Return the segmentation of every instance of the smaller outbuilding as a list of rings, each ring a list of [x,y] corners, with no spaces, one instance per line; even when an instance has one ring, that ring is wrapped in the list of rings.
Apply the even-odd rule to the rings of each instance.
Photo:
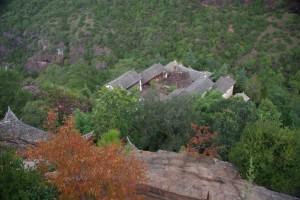
[[[242,97],[245,102],[248,102],[246,101],[250,100],[250,96],[249,98],[244,92],[242,93],[237,93],[233,96],[238,97]]]

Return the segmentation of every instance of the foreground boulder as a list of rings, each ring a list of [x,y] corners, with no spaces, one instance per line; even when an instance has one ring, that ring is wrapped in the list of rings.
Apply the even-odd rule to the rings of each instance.
[[[217,159],[184,153],[177,153],[164,151],[152,152],[134,150],[133,153],[135,157],[145,162],[149,169],[148,173],[149,183],[140,188],[138,192],[145,195],[147,200],[200,200],[198,199],[223,200],[243,199],[252,200],[287,200],[298,199],[286,195],[274,192],[258,186],[248,184],[245,180],[241,179],[234,166],[229,163],[221,161]]]

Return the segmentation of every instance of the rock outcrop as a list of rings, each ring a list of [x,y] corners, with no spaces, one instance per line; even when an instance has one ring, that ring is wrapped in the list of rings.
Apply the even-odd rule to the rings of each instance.
[[[138,159],[144,162],[148,168],[147,175],[149,181],[145,185],[140,185],[137,192],[144,195],[146,200],[241,200],[245,199],[250,200],[296,200],[298,199],[284,194],[271,191],[255,185],[251,185],[241,178],[233,165],[227,162],[212,158],[200,155],[196,155],[185,153],[178,153],[163,151],[153,152],[141,151],[134,147],[128,139],[128,143],[132,146],[132,154]],[[4,118],[0,123],[0,146],[13,146],[18,150],[22,150],[30,144],[35,144],[40,141],[44,140],[48,138],[48,134],[43,131],[27,125],[21,122],[9,108]],[[94,137],[94,133],[90,133],[82,137],[89,140]],[[28,167],[34,167],[34,162],[26,160],[25,165]]]
[[[148,173],[149,183],[140,188],[138,192],[145,195],[147,200],[194,200],[198,199],[223,200],[245,199],[252,200],[291,200],[295,198],[268,190],[262,187],[248,184],[245,180],[241,179],[234,166],[229,163],[221,161],[217,159],[184,153],[178,153],[162,151],[152,152],[133,150],[134,156],[145,162],[149,169]]]
[[[54,64],[55,62],[53,61],[54,59],[53,55],[49,54],[51,53],[44,54],[46,53],[35,53],[31,56],[33,57],[28,58],[28,59],[25,65],[25,70],[28,71],[32,72],[35,71],[40,73],[46,70],[47,67]]]

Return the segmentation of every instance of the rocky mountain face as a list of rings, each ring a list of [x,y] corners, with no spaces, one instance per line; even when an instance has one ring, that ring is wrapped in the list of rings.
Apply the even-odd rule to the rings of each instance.
[[[58,42],[57,44],[52,42],[43,34],[37,35],[31,38],[26,32],[20,37],[12,33],[6,32],[2,33],[1,37],[5,38],[7,45],[1,44],[0,42],[0,60],[13,52],[18,49],[23,52],[27,52],[24,65],[24,71],[31,72],[35,71],[40,73],[46,70],[47,67],[54,64],[62,66],[84,61],[84,55],[87,53],[88,49],[87,45],[81,42],[67,43],[64,41]],[[98,45],[93,45],[91,52],[91,56],[106,56],[110,54],[111,50],[106,47],[102,47]],[[103,69],[107,67],[107,63],[101,60],[92,64],[99,69]],[[0,62],[1,65],[12,69],[15,67],[10,63]],[[29,40],[31,42],[27,45],[28,41]]]
[[[151,152],[135,150],[134,155],[148,166],[149,170],[147,175],[150,182],[139,189],[139,193],[146,195],[146,200],[204,200],[208,199],[213,200],[226,200],[241,199],[256,200],[294,200],[298,198],[291,197],[284,194],[277,193],[255,185],[251,185],[241,178],[232,164],[217,159],[184,153],[178,153],[163,151]]]

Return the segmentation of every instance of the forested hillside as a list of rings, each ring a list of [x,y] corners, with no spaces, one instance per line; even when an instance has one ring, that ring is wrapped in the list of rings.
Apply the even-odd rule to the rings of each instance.
[[[32,72],[33,78],[44,69],[44,65],[55,64],[66,66],[73,64],[89,65],[102,70],[97,81],[100,86],[128,69],[143,69],[153,63],[158,62],[165,64],[170,61],[176,59],[196,69],[213,71],[215,77],[226,74],[232,74],[238,82],[237,92],[245,90],[256,104],[263,98],[269,98],[283,113],[283,119],[287,125],[299,125],[299,84],[299,44],[300,40],[299,31],[299,15],[288,10],[288,3],[284,1],[254,1],[250,4],[235,3],[205,6],[201,5],[201,1],[191,1],[187,2],[178,0],[158,1],[106,1],[102,0],[80,1],[58,1],[44,2],[32,0],[28,2],[12,1],[2,1],[1,5],[0,64],[22,71],[26,69]],[[61,69],[65,75],[67,69]]]
[[[32,0],[25,1],[15,0],[0,0],[0,120],[9,105],[22,121],[38,128],[44,128],[47,112],[56,109],[61,125],[63,116],[74,115],[77,129],[82,133],[94,131],[99,140],[104,133],[119,129],[121,137],[129,137],[138,148],[153,151],[161,149],[179,152],[189,141],[190,137],[195,136],[195,131],[191,127],[191,123],[208,126],[210,131],[219,133],[215,139],[209,142],[221,147],[218,152],[223,160],[234,162],[238,167],[243,177],[247,178],[250,164],[254,168],[255,182],[277,191],[300,196],[300,162],[299,157],[300,145],[300,24],[299,5],[297,1],[277,0],[220,1],[184,0],[55,0],[50,1]],[[141,101],[138,92],[134,91],[129,94],[122,89],[107,90],[103,85],[127,71],[133,69],[140,72],[154,63],[165,65],[174,59],[197,70],[213,72],[212,79],[216,80],[221,76],[230,75],[236,82],[233,93],[244,92],[251,98],[248,103],[239,98],[222,99],[218,92],[209,92],[204,96],[187,96],[159,102],[157,91],[152,91]]]

